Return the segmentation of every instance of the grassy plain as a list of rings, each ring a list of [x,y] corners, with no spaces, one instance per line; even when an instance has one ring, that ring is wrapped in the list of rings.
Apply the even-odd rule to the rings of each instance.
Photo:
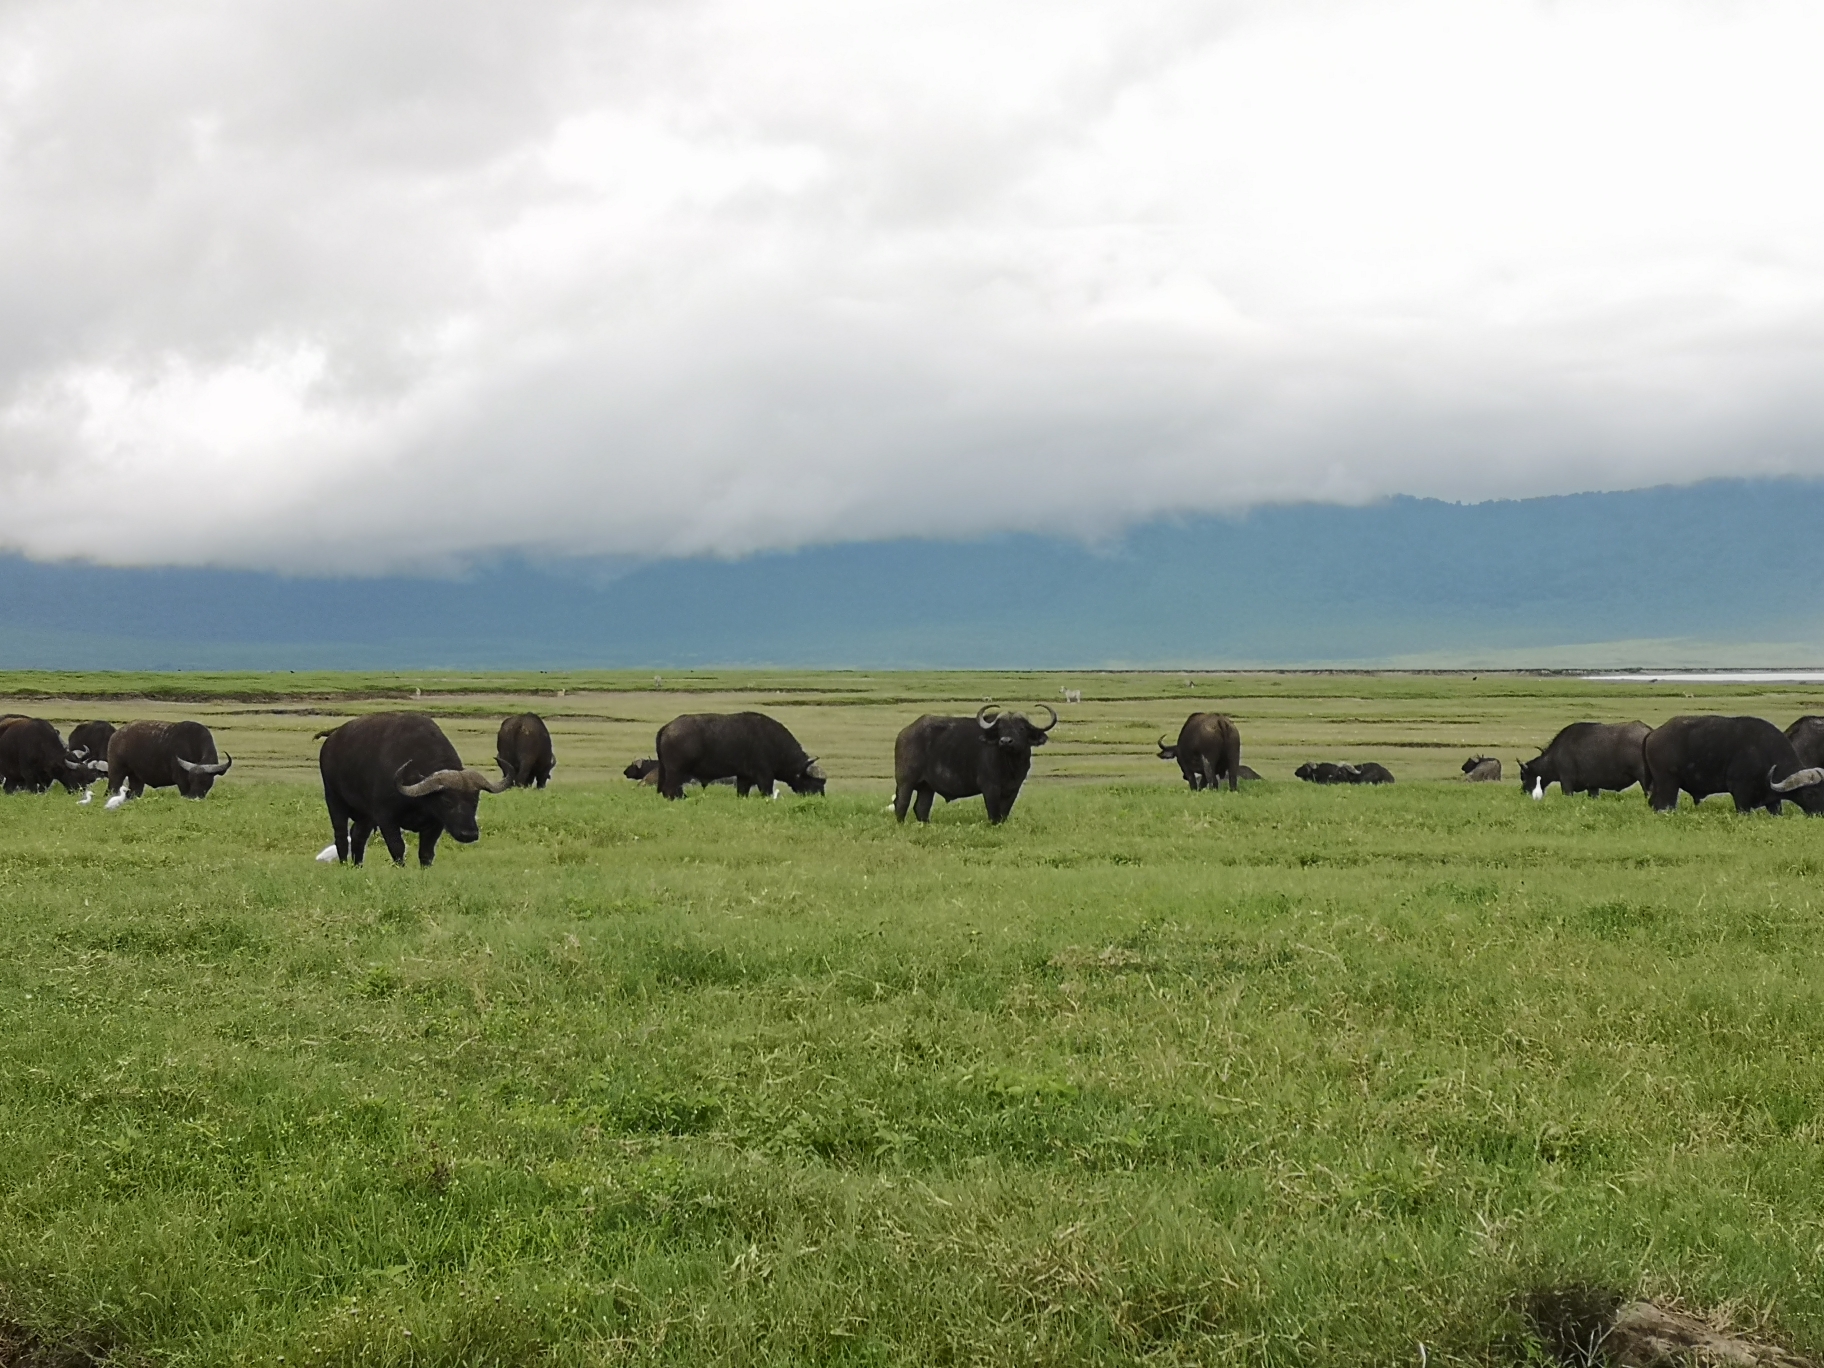
[[[1824,1349],[1824,821],[1734,815],[1724,799],[1655,819],[1637,793],[1588,802],[1451,780],[1472,749],[1513,758],[1569,720],[1697,712],[1824,713],[1824,689],[1619,686],[1526,676],[837,675],[642,676],[0,676],[0,707],[58,719],[198,716],[238,760],[205,804],[157,794],[113,814],[57,797],[0,799],[0,1358],[69,1345],[176,1363],[1390,1363],[1522,1363],[1538,1355],[1515,1308],[1528,1289],[1577,1282],[1686,1300]],[[529,705],[550,719],[561,761],[551,790],[483,798],[483,841],[441,850],[434,870],[316,866],[327,835],[309,735],[352,711],[407,705],[416,690],[472,762],[488,757],[498,717]],[[885,805],[892,733],[918,712],[1056,696],[1081,687],[1006,827],[988,828],[978,802],[940,808],[930,829],[896,828]],[[670,806],[617,775],[671,714],[758,705],[787,721],[834,776],[827,800],[740,801],[718,789]],[[1190,795],[1150,744],[1197,704],[1231,710],[1266,785]],[[1313,789],[1288,779],[1302,758],[1381,759],[1401,780],[1389,790]]]

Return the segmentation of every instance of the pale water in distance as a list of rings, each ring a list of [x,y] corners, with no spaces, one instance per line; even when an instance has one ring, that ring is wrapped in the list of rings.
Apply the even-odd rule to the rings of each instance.
[[[1585,680],[1596,682],[1703,683],[1731,684],[1786,683],[1824,683],[1824,670],[1772,670],[1768,671],[1706,671],[1655,673],[1644,672],[1586,675]]]

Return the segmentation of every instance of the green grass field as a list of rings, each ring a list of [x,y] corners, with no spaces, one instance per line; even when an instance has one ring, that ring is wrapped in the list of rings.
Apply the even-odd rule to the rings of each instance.
[[[1528,802],[1515,783],[1473,787],[1451,779],[1472,749],[1513,760],[1572,719],[1824,712],[1824,689],[1612,686],[1538,677],[753,675],[642,676],[0,676],[0,708],[57,719],[198,716],[237,761],[204,804],[158,793],[113,814],[59,795],[0,799],[0,1363],[57,1362],[66,1350],[169,1363],[1389,1364],[1525,1364],[1541,1354],[1516,1308],[1532,1289],[1580,1284],[1676,1299],[1815,1351],[1824,1345],[1824,821],[1736,815],[1725,798],[1655,818],[1639,795]],[[483,797],[479,845],[443,844],[434,870],[331,867],[311,734],[351,712],[404,705],[434,711],[472,764],[489,758],[499,717],[529,706],[549,717],[561,761],[550,790]],[[886,814],[892,734],[919,712],[1046,698],[1080,687],[1007,825],[990,829],[977,802],[940,806],[928,830]],[[618,776],[675,712],[752,706],[780,715],[833,775],[827,799],[741,800],[715,789],[669,805]],[[1195,705],[1231,711],[1265,785],[1191,795],[1150,745]],[[1382,760],[1401,781],[1389,789],[1314,789],[1289,778],[1309,758]]]

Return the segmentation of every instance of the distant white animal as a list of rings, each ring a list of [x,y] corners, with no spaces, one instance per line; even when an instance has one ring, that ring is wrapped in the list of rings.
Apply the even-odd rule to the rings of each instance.
[[[1545,795],[1543,777],[1536,777],[1534,787],[1531,792],[1531,796],[1534,801],[1542,801]]]
[[[1081,690],[1061,689],[1064,699],[1067,704],[1080,704],[1082,700]]]
[[[319,852],[315,858],[316,862],[325,863],[335,863],[338,857],[337,846],[333,842]]]

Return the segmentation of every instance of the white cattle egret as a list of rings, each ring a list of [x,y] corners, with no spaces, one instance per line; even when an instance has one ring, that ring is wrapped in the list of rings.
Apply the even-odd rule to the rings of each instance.
[[[106,810],[113,810],[117,809],[128,800],[129,794],[128,788],[124,785],[109,798],[104,806]]]
[[[1531,797],[1536,801],[1542,801],[1545,795],[1542,776],[1536,776],[1534,788],[1531,793]]]
[[[316,855],[315,860],[322,863],[332,863],[337,861],[338,854],[336,845],[332,842]]]

